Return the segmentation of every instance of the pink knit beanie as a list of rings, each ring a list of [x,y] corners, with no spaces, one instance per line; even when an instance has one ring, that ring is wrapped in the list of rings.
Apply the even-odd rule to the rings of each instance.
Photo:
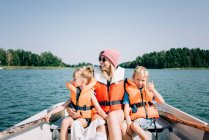
[[[118,65],[119,60],[120,56],[119,52],[115,50],[105,50],[101,52],[100,55],[100,56],[104,56],[105,57],[112,63],[114,67],[117,67]]]

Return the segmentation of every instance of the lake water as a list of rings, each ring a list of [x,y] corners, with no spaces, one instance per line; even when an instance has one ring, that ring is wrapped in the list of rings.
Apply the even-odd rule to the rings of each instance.
[[[72,79],[72,75],[73,69],[61,69],[57,70],[0,70],[0,131],[5,129],[37,113],[42,110],[47,108],[54,104],[62,101],[66,101],[69,97],[69,91],[66,89],[65,84],[68,80]],[[159,92],[164,98],[167,103],[188,113],[204,121],[209,122],[209,70],[182,70],[165,69],[161,70],[149,70],[150,74],[149,80],[154,82],[156,88]],[[131,77],[133,70],[131,69],[126,69],[126,77]]]

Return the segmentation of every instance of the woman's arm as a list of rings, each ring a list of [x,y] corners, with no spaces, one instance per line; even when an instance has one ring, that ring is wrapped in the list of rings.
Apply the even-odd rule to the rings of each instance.
[[[58,113],[59,112],[65,109],[71,101],[70,99],[68,100],[63,104],[57,107],[48,113],[47,114],[45,117],[47,122],[49,122],[49,120],[52,114]]]
[[[125,104],[124,107],[124,113],[127,124],[128,125],[130,125],[132,122],[129,114],[130,112],[130,108],[129,104]]]
[[[98,113],[102,118],[106,120],[107,115],[100,106],[94,94],[92,94],[91,97],[93,104],[95,107]]]
[[[70,82],[66,82],[66,87],[70,90],[76,91],[76,87],[73,85],[73,81],[68,81]]]
[[[132,122],[129,114],[130,112],[130,108],[129,104],[125,104],[124,107],[124,113],[127,125],[127,131],[126,129],[127,135],[128,133],[131,137],[132,131],[131,126]]]

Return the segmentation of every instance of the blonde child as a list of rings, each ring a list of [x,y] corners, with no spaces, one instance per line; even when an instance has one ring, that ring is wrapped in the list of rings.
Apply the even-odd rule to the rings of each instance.
[[[126,105],[124,105],[124,112],[126,120],[127,126],[125,135],[126,139],[132,139],[131,134],[132,136],[132,132],[134,132],[141,138],[139,139],[145,140],[149,139],[147,134],[143,129],[147,128],[148,126],[152,124],[152,118],[158,118],[159,116],[157,109],[152,105],[152,101],[154,100],[158,102],[159,103],[164,103],[164,100],[160,94],[155,90],[154,85],[153,83],[148,83],[148,78],[149,74],[147,69],[146,68],[141,66],[137,66],[133,74],[132,79],[127,79],[125,82],[125,88],[126,92],[124,96],[124,101],[122,102]]]
[[[91,118],[93,114],[93,110],[94,106],[95,108],[100,115],[105,119],[107,117],[106,113],[102,110],[94,94],[94,88],[93,88],[97,81],[93,79],[93,71],[92,67],[88,66],[87,67],[81,68],[76,70],[73,75],[73,81],[67,82],[66,84],[67,88],[71,91],[71,99],[67,101],[62,105],[56,108],[50,112],[46,115],[46,119],[48,122],[51,116],[51,115],[65,109],[65,108],[68,109],[68,107],[75,110],[76,112],[74,116],[69,116],[63,119],[61,126],[61,130],[60,134],[61,140],[67,140],[68,138],[68,127],[70,127],[75,119],[79,121],[84,128],[87,127],[90,122]]]

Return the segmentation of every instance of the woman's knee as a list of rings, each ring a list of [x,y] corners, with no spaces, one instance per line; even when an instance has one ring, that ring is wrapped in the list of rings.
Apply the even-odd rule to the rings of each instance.
[[[107,122],[110,123],[118,123],[116,122],[121,123],[122,123],[123,119],[124,121],[124,116],[122,111],[113,111],[109,113],[107,117]]]

